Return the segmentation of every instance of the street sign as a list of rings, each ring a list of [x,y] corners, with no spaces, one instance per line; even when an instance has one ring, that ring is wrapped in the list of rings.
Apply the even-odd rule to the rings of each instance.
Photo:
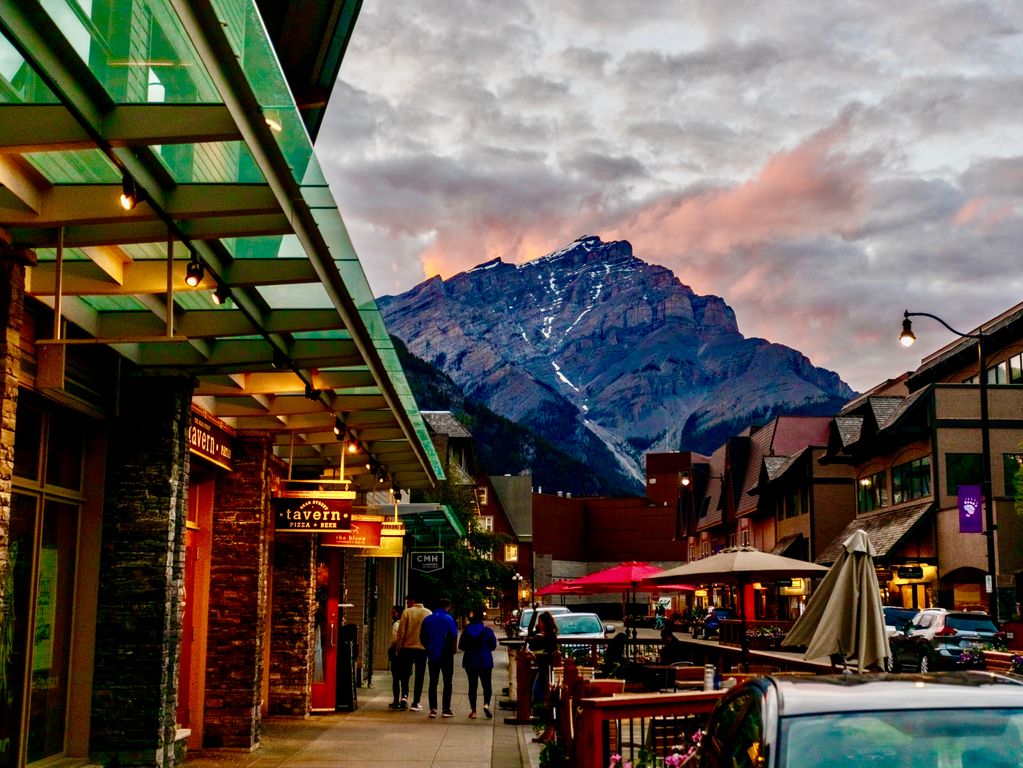
[[[415,571],[426,573],[436,572],[444,569],[444,552],[440,551],[432,551],[428,552],[418,551],[414,551],[411,554],[410,569]]]

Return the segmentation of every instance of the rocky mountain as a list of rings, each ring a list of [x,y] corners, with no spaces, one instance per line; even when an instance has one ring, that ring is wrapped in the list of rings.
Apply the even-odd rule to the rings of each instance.
[[[608,462],[592,466],[571,456],[527,427],[499,416],[483,405],[465,397],[459,386],[448,376],[431,364],[411,354],[400,340],[394,337],[395,347],[420,410],[450,411],[467,427],[474,437],[478,469],[490,475],[517,475],[525,471],[531,474],[533,486],[549,492],[563,491],[578,496],[624,496],[636,493],[635,481],[618,470],[607,472]]]
[[[496,259],[445,280],[434,277],[398,296],[383,297],[378,301],[389,331],[407,344],[410,351],[446,372],[467,396],[510,420],[527,426],[580,460],[642,483],[642,455],[647,451],[691,450],[710,454],[728,434],[781,413],[831,414],[855,393],[834,373],[817,367],[796,350],[758,338],[747,339],[739,332],[734,312],[719,296],[698,296],[667,269],[636,258],[628,241],[602,242],[598,236],[585,236],[556,252],[518,266]]]

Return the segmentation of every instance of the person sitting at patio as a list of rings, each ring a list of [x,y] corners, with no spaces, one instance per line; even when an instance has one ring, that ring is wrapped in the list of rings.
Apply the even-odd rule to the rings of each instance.
[[[600,668],[598,676],[604,678],[614,678],[621,677],[626,663],[625,655],[628,636],[623,632],[619,632],[608,642]]]
[[[691,661],[689,654],[684,644],[675,636],[670,628],[664,628],[660,634],[662,643],[662,647],[660,651],[660,660],[662,664],[673,664],[686,661]]]

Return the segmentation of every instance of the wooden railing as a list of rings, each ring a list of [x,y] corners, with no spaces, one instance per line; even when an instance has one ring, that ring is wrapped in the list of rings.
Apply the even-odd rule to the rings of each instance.
[[[640,750],[664,758],[676,747],[685,750],[695,732],[703,729],[710,712],[721,695],[722,691],[692,692],[657,694],[628,694],[570,700],[571,712],[565,712],[559,728],[559,735],[565,746],[570,765],[574,768],[608,768],[612,754],[621,754],[624,761],[636,764]]]

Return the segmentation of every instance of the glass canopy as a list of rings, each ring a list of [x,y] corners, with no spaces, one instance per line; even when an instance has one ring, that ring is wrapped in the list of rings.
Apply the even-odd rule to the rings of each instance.
[[[315,155],[306,128],[254,3],[247,0],[29,0],[0,4],[0,173],[3,183],[0,222],[12,244],[33,250],[38,261],[28,272],[26,292],[55,308],[82,332],[148,370],[189,372],[199,381],[195,402],[234,427],[274,431],[278,453],[296,469],[327,474],[338,467],[342,446],[334,425],[369,451],[371,459],[346,468],[346,475],[364,488],[377,487],[383,476],[402,489],[430,485],[443,471],[359,261]],[[185,284],[187,270],[202,271],[196,286]],[[134,193],[134,207],[121,207],[121,194]]]

